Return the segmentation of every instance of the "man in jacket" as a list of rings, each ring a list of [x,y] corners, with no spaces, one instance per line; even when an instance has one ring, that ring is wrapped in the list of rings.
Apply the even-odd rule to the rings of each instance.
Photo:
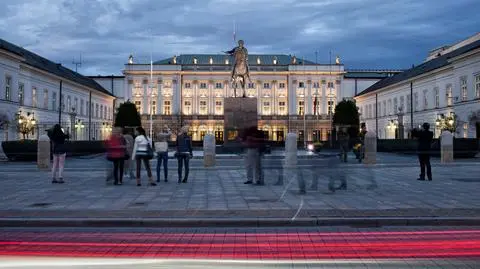
[[[432,174],[430,160],[430,156],[431,146],[433,139],[433,132],[429,130],[430,126],[429,123],[424,123],[421,130],[414,129],[412,132],[412,136],[418,139],[418,155],[420,166],[421,171],[420,176],[417,180],[425,180],[425,167],[428,180],[431,181],[432,179]]]

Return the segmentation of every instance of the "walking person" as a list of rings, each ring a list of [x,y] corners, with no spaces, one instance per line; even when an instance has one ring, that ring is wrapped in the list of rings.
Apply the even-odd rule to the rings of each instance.
[[[137,127],[135,131],[136,131],[136,135],[132,157],[132,160],[136,160],[136,176],[137,186],[141,186],[141,165],[143,161],[143,163],[147,172],[149,179],[149,186],[157,186],[153,179],[150,165],[150,161],[153,157],[153,150],[151,145],[151,141],[147,138],[145,130],[141,127]]]
[[[113,163],[113,169],[114,185],[122,185],[123,183],[124,165],[124,161],[129,158],[127,151],[126,142],[122,134],[122,129],[119,127],[113,127],[112,133],[110,137],[107,141],[107,159]]]
[[[48,136],[52,142],[53,150],[52,148],[53,155],[52,178],[52,183],[58,183],[63,184],[64,182],[63,177],[63,173],[66,155],[66,151],[65,140],[69,139],[69,135],[64,133],[60,125],[56,124],[52,129],[48,131]],[[57,169],[58,171],[58,178],[57,175]]]
[[[424,123],[421,130],[414,129],[412,132],[412,136],[418,139],[418,155],[420,167],[421,172],[419,178],[416,180],[425,180],[425,169],[426,171],[426,175],[429,181],[433,180],[432,179],[432,174],[430,160],[430,156],[431,146],[433,139],[433,132],[429,130],[431,124],[427,123]]]
[[[156,170],[157,178],[157,182],[160,182],[160,172],[162,163],[163,163],[164,171],[164,182],[168,182],[168,143],[171,137],[171,130],[167,127],[169,126],[165,125],[162,131],[157,136],[157,140],[155,143],[155,149],[157,156],[157,165]]]
[[[185,126],[181,128],[181,130],[176,141],[176,151],[175,155],[178,161],[178,183],[187,183],[189,174],[189,161],[193,156],[193,151],[192,147],[191,138],[188,134],[189,126]],[[185,174],[182,181],[182,176],[183,164],[185,167]]]
[[[129,157],[133,155],[134,142],[135,143],[133,136],[125,129],[124,130],[124,134],[123,136],[125,140],[126,144],[126,151]],[[134,164],[131,158],[127,158],[124,163],[124,177],[128,175],[130,179],[134,179],[135,175],[133,171],[134,169]]]
[[[343,162],[347,162],[347,157],[349,150],[349,146],[350,140],[349,136],[345,127],[342,127],[338,133],[338,138],[340,149],[341,155],[341,159]]]
[[[243,184],[253,184],[254,175],[256,180],[257,185],[264,185],[261,164],[261,153],[260,151],[262,146],[263,140],[259,134],[259,131],[255,125],[244,130],[241,139],[242,143],[246,149],[245,156],[245,163],[246,169],[247,179]]]

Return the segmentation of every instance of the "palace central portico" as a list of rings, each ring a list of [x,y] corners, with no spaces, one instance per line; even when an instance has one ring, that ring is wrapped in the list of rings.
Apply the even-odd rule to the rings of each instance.
[[[331,127],[331,117],[336,104],[344,98],[351,98],[384,77],[390,76],[395,71],[346,71],[338,58],[335,64],[319,64],[287,55],[249,55],[250,79],[246,85],[246,98],[257,97],[258,127],[268,133],[269,140],[282,141],[288,132],[297,132],[301,141],[306,131],[306,140],[327,140]],[[156,134],[165,123],[175,130],[180,126],[188,124],[194,141],[202,140],[208,132],[214,133],[218,141],[223,141],[224,132],[223,117],[225,97],[234,97],[234,91],[231,84],[232,56],[218,54],[199,55],[185,54],[154,62],[152,66],[148,63],[136,63],[134,57],[131,56],[123,71],[125,78],[112,77],[112,88],[114,79],[124,79],[123,97],[117,88],[116,95],[123,101],[129,100],[135,103],[142,117],[143,126],[149,129],[150,111],[153,115],[153,129]],[[237,88],[237,96],[241,95],[241,90]],[[102,77],[94,78],[101,83]],[[108,77],[106,79],[104,84],[109,85]]]

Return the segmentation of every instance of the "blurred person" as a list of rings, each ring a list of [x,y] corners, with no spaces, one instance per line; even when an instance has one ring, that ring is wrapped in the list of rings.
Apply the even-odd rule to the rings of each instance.
[[[131,159],[136,161],[136,176],[137,186],[141,186],[141,165],[143,161],[143,163],[147,172],[149,179],[149,186],[157,186],[153,179],[150,165],[150,161],[153,157],[153,151],[151,143],[151,139],[147,138],[145,130],[141,127],[137,127],[135,131],[136,135],[133,151],[132,157]]]
[[[431,125],[428,123],[424,123],[421,130],[416,129],[412,130],[412,137],[418,139],[418,155],[420,167],[421,172],[419,178],[416,180],[425,180],[425,171],[426,169],[426,174],[429,181],[433,180],[432,179],[432,174],[430,160],[430,155],[431,147],[433,139],[433,132],[429,130]]]
[[[178,183],[187,183],[189,174],[189,161],[193,156],[193,151],[192,147],[191,138],[188,134],[189,126],[185,126],[181,128],[180,132],[177,137],[176,142],[176,151],[175,156],[178,161]],[[185,167],[185,175],[182,181],[182,176],[183,164]]]
[[[254,175],[256,180],[257,185],[264,185],[264,182],[261,164],[261,156],[263,153],[262,151],[265,147],[265,143],[263,137],[263,132],[259,131],[255,125],[244,130],[241,139],[242,143],[246,150],[245,155],[245,161],[247,180],[243,184],[253,184]]]
[[[349,135],[347,131],[347,128],[343,127],[341,127],[337,135],[338,135],[338,139],[340,148],[340,157],[343,162],[347,162],[347,156],[349,151],[349,147],[350,139]]]
[[[48,135],[52,143],[53,160],[52,173],[52,183],[60,183],[60,184],[64,183],[63,177],[63,173],[67,149],[66,148],[65,141],[69,138],[68,134],[65,134],[63,130],[59,124],[56,124],[52,129],[48,131]],[[57,169],[58,171],[58,179],[57,176]]]
[[[160,182],[160,172],[162,163],[163,163],[164,171],[164,182],[168,182],[168,142],[170,141],[171,135],[171,131],[167,125],[164,125],[162,132],[160,132],[157,136],[157,140],[155,143],[155,149],[157,157],[157,166],[156,168],[157,182]]]
[[[122,134],[122,127],[114,127],[111,134],[110,138],[106,141],[107,147],[107,159],[113,163],[113,169],[114,185],[123,185],[124,161],[129,158],[127,151],[126,142]]]
[[[123,134],[126,144],[126,150],[128,155],[132,157],[135,142],[133,137],[125,128]],[[135,178],[135,175],[133,171],[134,169],[134,164],[130,157],[124,161],[124,177],[128,175],[131,179]]]

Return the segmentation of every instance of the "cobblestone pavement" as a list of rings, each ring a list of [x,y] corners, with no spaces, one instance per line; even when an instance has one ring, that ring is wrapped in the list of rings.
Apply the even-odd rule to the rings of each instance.
[[[65,171],[66,184],[51,184],[50,172],[36,170],[33,165],[17,164],[0,166],[0,212],[2,217],[204,217],[270,217],[315,216],[319,217],[352,216],[480,216],[480,180],[479,176],[480,168],[475,162],[434,166],[434,181],[417,181],[418,167],[413,165],[416,159],[412,157],[401,157],[409,161],[402,166],[382,165],[370,167],[353,163],[333,165],[325,159],[319,159],[294,171],[287,171],[283,186],[276,185],[281,171],[277,165],[265,169],[266,186],[244,185],[245,175],[241,160],[236,160],[235,166],[218,167],[209,169],[192,169],[188,184],[177,184],[176,170],[172,169],[169,183],[161,182],[156,186],[147,186],[146,175],[143,175],[143,187],[136,187],[135,180],[125,179],[123,186],[114,186],[105,182],[105,170],[100,167],[89,168],[87,159],[82,161],[83,165]],[[327,187],[329,178],[340,175],[346,175],[349,188],[330,193]],[[300,195],[298,178],[305,180],[307,193]],[[318,175],[318,190],[311,189],[314,175]],[[376,188],[372,185],[373,179],[376,183]]]

